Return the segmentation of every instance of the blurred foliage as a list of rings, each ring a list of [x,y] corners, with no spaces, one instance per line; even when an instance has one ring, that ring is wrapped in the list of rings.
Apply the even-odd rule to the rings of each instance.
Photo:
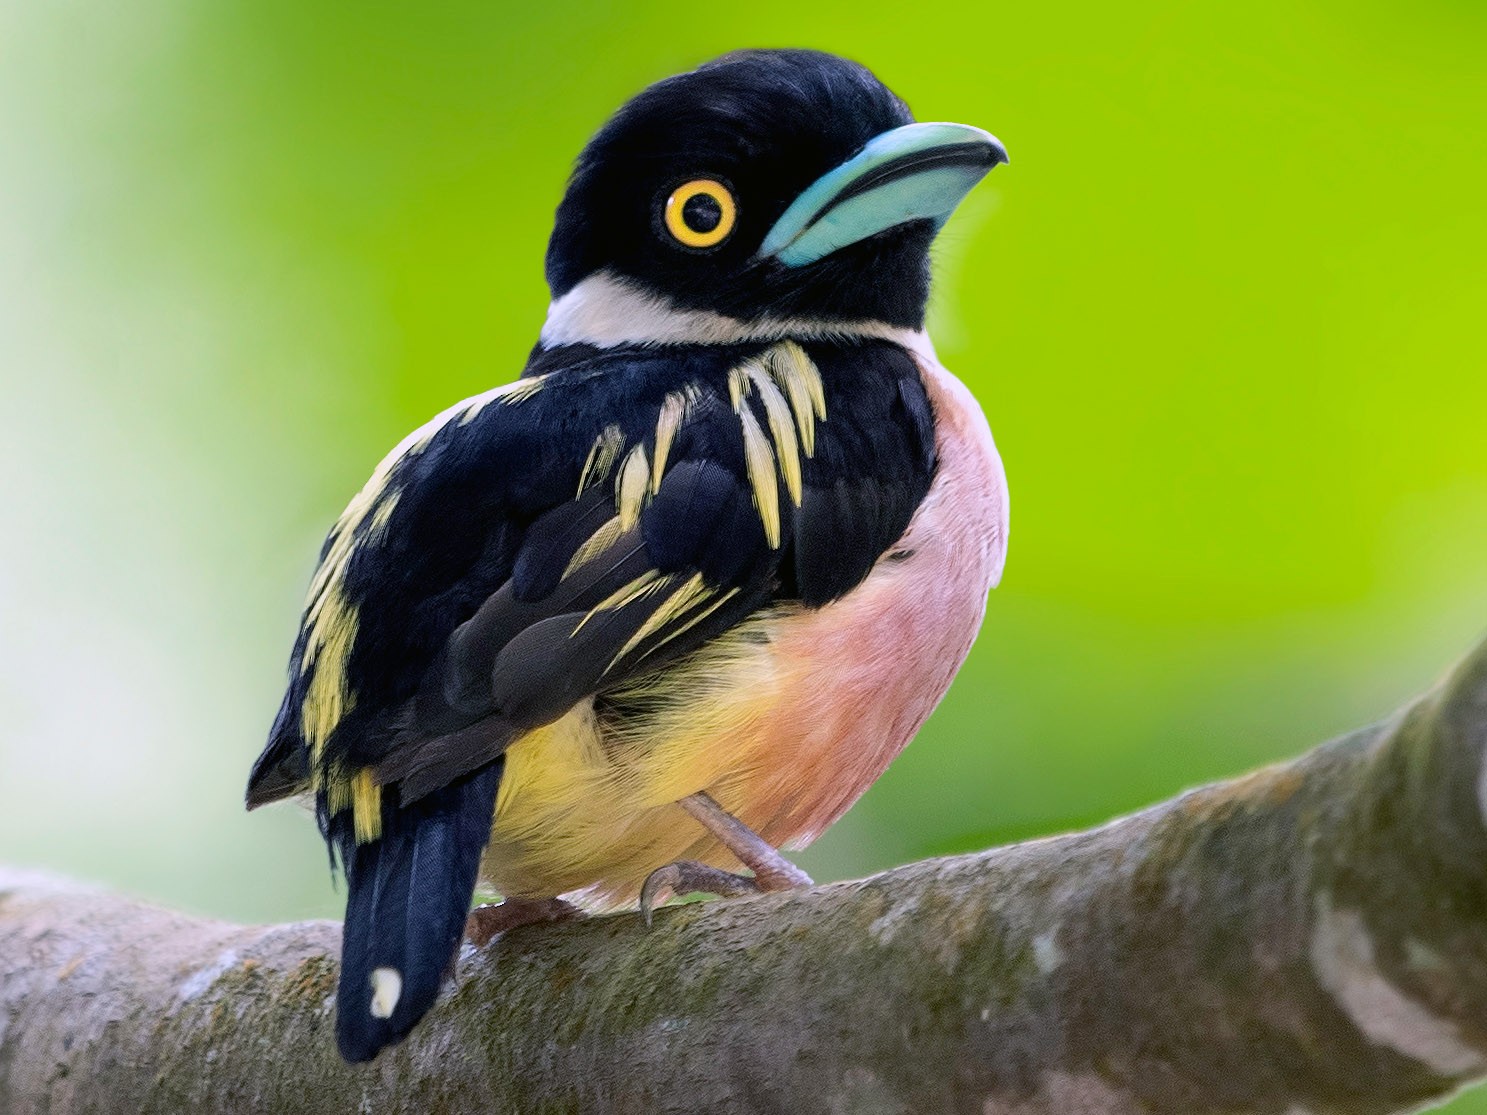
[[[611,110],[643,84],[739,45],[815,45],[866,61],[926,119],[963,120],[995,131],[1012,153],[941,237],[932,324],[943,357],[982,398],[1008,463],[1014,506],[1010,565],[972,659],[930,726],[854,812],[801,858],[819,878],[866,872],[898,861],[1087,824],[1274,758],[1380,716],[1426,685],[1487,625],[1487,344],[1484,340],[1487,8],[1460,0],[1259,0],[1251,5],[881,5],[762,2],[681,19],[674,4],[414,5],[169,0],[0,6],[0,523],[1,860],[41,864],[226,917],[272,919],[339,912],[317,834],[296,809],[241,813],[242,781],[275,709],[298,606],[322,531],[388,446],[439,408],[516,374],[543,318],[541,253],[570,159]]]

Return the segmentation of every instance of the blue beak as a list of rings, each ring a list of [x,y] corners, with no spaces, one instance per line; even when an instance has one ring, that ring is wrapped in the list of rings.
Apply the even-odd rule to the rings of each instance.
[[[994,167],[1009,160],[999,140],[979,128],[951,123],[915,123],[877,135],[857,154],[821,177],[800,194],[766,235],[758,254],[793,268],[810,264],[839,249],[911,220],[930,219],[941,227],[968,192]]]

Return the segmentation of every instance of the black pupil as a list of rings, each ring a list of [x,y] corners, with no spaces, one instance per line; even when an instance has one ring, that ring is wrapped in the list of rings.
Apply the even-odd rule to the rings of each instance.
[[[717,228],[723,217],[722,207],[715,198],[707,194],[700,193],[692,196],[685,201],[682,208],[682,218],[685,225],[694,232],[703,233],[710,232]]]

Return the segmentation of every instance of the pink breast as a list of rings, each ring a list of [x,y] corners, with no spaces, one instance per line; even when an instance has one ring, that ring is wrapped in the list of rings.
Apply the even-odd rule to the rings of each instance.
[[[979,631],[989,589],[1000,579],[1007,537],[1007,497],[1003,469],[982,411],[967,389],[931,359],[920,356],[926,384],[936,414],[939,463],[934,484],[898,545],[880,561],[866,582],[837,603],[783,620],[773,634],[780,661],[795,664],[761,749],[753,777],[737,787],[733,808],[775,845],[805,846],[839,817],[875,781],[918,730],[946,692]]]

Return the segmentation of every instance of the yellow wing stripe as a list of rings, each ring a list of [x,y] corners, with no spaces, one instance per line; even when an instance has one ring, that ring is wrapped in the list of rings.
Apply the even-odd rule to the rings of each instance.
[[[651,471],[644,446],[636,445],[629,452],[620,467],[615,486],[615,499],[622,532],[632,529],[638,521],[651,481]]]
[[[691,407],[694,394],[689,388],[687,392],[670,392],[663,401],[658,416],[655,437],[655,457],[651,470],[651,495],[657,494],[661,485],[665,469],[674,440]]]
[[[813,457],[815,444],[815,421],[827,419],[824,387],[819,371],[801,346],[792,341],[786,341],[772,347],[765,355],[765,362],[771,374],[789,400],[806,456]]]
[[[705,599],[715,591],[706,586],[701,574],[695,574],[677,588],[670,595],[652,614],[641,627],[624,645],[611,661],[608,668],[611,669],[641,643]]]
[[[764,406],[766,417],[774,444],[774,452],[789,495],[795,505],[800,506],[803,497],[802,482],[802,462],[790,405],[768,372],[756,362],[750,360],[742,366],[758,393]]]
[[[324,748],[335,728],[357,704],[349,682],[346,666],[360,626],[356,607],[345,595],[345,575],[357,545],[382,543],[400,494],[388,484],[393,469],[403,458],[423,450],[452,418],[466,425],[491,403],[517,404],[543,390],[544,377],[533,377],[500,387],[454,406],[406,437],[379,465],[336,522],[326,555],[312,580],[305,620],[305,645],[299,669],[310,677],[301,714],[301,728],[311,750],[313,783],[326,791],[332,813],[351,808],[357,841],[364,842],[380,835],[380,791],[369,769],[347,775],[324,768]],[[729,397],[739,420],[753,501],[772,549],[781,546],[780,480],[796,506],[803,497],[802,455],[814,456],[816,423],[826,420],[825,390],[819,371],[800,344],[785,340],[729,372]],[[617,425],[606,426],[593,443],[580,475],[578,494],[608,479],[620,463],[614,482],[617,513],[580,546],[563,573],[565,577],[615,544],[637,522],[646,500],[659,490],[676,437],[696,399],[696,387],[667,394],[657,415],[653,461],[640,444],[625,452],[625,438]],[[663,590],[670,594],[615,657],[613,664],[658,634],[660,647],[701,622],[737,592],[716,593],[697,574],[678,585],[676,577],[651,570],[622,586],[584,616],[574,633],[599,611],[622,608]],[[745,400],[757,391],[769,434]]]
[[[569,562],[562,575],[564,579],[614,545],[624,533],[620,518],[616,515],[608,520],[585,541],[581,544]]]
[[[382,545],[401,494],[389,481],[398,463],[420,452],[450,423],[467,424],[492,402],[516,404],[535,395],[544,386],[544,377],[533,377],[502,386],[451,406],[405,437],[377,465],[369,479],[337,518],[324,556],[311,581],[303,623],[305,639],[299,666],[301,675],[310,674],[300,712],[300,730],[310,749],[312,788],[325,791],[332,815],[351,807],[356,840],[363,843],[379,837],[381,791],[368,769],[349,775],[337,770],[327,770],[324,758],[326,744],[343,718],[355,708],[357,697],[349,682],[348,661],[359,631],[359,611],[346,595],[345,577],[357,547]]]
[[[543,386],[543,377],[533,377],[494,389],[450,407],[408,435],[378,463],[369,479],[337,519],[325,554],[310,583],[304,620],[305,644],[300,663],[301,676],[314,669],[301,710],[301,730],[311,749],[312,769],[319,766],[325,744],[341,719],[355,706],[355,695],[348,686],[347,661],[358,630],[357,608],[345,596],[344,582],[350,560],[358,545],[377,545],[382,542],[401,493],[388,485],[393,469],[404,459],[425,449],[438,432],[454,419],[465,424],[493,400],[514,403],[531,397]],[[316,768],[314,778],[319,785],[326,781]],[[358,538],[364,523],[368,529]]]
[[[602,482],[607,478],[624,445],[624,438],[618,426],[611,424],[604,429],[596,439],[587,457],[581,473],[576,496],[580,496],[590,485]]]
[[[775,459],[768,440],[751,410],[742,404],[738,415],[742,428],[746,466],[754,503],[760,517],[768,544],[776,549],[781,545],[782,530]]]
[[[328,810],[333,816],[348,808],[352,809],[354,837],[359,845],[379,838],[381,834],[381,801],[382,787],[376,782],[371,768],[362,767],[348,777],[334,777],[328,783],[326,789]]]
[[[313,666],[314,672],[307,687],[301,710],[301,730],[310,747],[312,759],[318,762],[323,747],[338,723],[355,706],[355,694],[349,688],[346,675],[346,664],[359,627],[357,611],[346,599],[338,583],[327,588],[311,609],[302,670]]]

